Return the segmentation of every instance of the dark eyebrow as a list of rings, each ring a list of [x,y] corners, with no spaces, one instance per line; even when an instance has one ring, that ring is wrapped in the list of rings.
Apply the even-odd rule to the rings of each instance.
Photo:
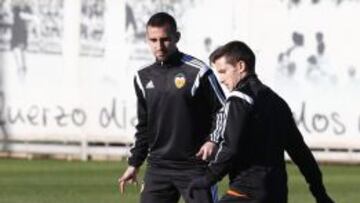
[[[170,40],[170,37],[165,37],[161,38],[157,39],[159,38],[149,38],[150,41],[157,41],[157,40],[161,41],[165,41]]]

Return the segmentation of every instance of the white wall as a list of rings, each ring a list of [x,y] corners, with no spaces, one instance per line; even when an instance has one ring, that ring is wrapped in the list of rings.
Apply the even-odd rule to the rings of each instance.
[[[144,24],[152,13],[163,10],[170,12],[177,18],[182,37],[179,46],[182,50],[206,61],[209,54],[216,47],[231,40],[242,40],[248,43],[257,53],[257,70],[259,77],[288,101],[294,112],[294,116],[306,140],[311,144],[312,140],[326,139],[360,141],[360,59],[358,55],[360,47],[360,29],[356,22],[360,17],[360,1],[355,0],[331,1],[319,1],[303,0],[296,3],[290,0],[227,0],[223,1],[209,0],[173,0],[171,5],[165,1],[105,0],[105,9],[102,17],[90,18],[80,12],[82,4],[88,1],[58,0],[63,3],[63,7],[55,6],[60,13],[55,19],[61,32],[60,36],[52,37],[30,34],[28,49],[25,53],[27,70],[26,75],[19,75],[14,53],[9,49],[10,30],[5,31],[0,37],[1,91],[0,111],[2,122],[2,136],[8,139],[64,139],[111,139],[128,143],[133,140],[134,126],[136,122],[136,104],[132,86],[133,74],[139,68],[154,61],[144,41]],[[39,30],[45,30],[46,17],[40,15],[38,5],[40,1],[33,0],[33,20],[29,21],[29,26]],[[88,32],[79,37],[80,22],[87,26]],[[134,21],[126,10],[126,4],[132,9]],[[322,40],[316,40],[316,32],[323,36]]]

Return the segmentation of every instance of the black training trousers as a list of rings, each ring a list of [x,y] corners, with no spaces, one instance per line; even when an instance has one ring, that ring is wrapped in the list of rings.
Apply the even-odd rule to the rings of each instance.
[[[195,167],[192,169],[167,169],[160,167],[148,166],[145,173],[143,190],[141,194],[141,203],[177,203],[182,195],[186,203],[214,203],[210,190],[196,190],[194,193],[194,198],[192,199],[188,198],[186,193],[188,185],[191,180],[204,174],[205,170],[204,168]]]

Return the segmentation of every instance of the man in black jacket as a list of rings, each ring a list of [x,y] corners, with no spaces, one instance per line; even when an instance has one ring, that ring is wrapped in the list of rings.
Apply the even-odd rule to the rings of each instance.
[[[174,203],[178,201],[181,195],[189,202],[213,202],[209,189],[199,190],[195,195],[195,200],[186,198],[186,190],[189,182],[194,178],[204,174],[207,164],[207,160],[211,155],[219,141],[220,129],[216,128],[223,116],[219,111],[222,107],[225,99],[218,82],[212,70],[201,61],[191,56],[178,51],[177,44],[180,38],[180,34],[177,30],[176,22],[168,13],[157,13],[150,18],[147,24],[147,41],[156,59],[156,62],[138,71],[134,80],[137,99],[137,107],[138,123],[136,127],[135,142],[134,146],[131,150],[132,154],[128,161],[129,166],[119,180],[120,191],[123,192],[126,182],[135,181],[138,169],[147,157],[148,164],[144,179],[144,188],[141,194],[141,203]]]
[[[245,43],[238,41],[233,41],[219,48],[213,52],[210,58],[220,76],[220,81],[231,91],[225,105],[226,120],[223,124],[224,129],[222,133],[224,137],[214,161],[210,165],[205,175],[192,181],[189,186],[188,195],[192,196],[193,191],[206,188],[218,181],[229,172],[229,189],[220,202],[273,203],[286,203],[288,193],[286,167],[284,159],[284,150],[288,153],[306,179],[312,193],[318,203],[329,203],[333,202],[327,194],[323,184],[321,172],[311,152],[305,143],[295,123],[290,109],[286,102],[258,79],[255,73],[255,56],[253,52]]]

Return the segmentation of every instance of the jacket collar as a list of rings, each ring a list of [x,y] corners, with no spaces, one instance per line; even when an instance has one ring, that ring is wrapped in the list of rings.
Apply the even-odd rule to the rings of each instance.
[[[236,89],[240,88],[250,81],[255,79],[256,80],[258,78],[256,74],[255,73],[251,73],[247,75],[242,79],[240,80],[236,86]]]
[[[170,55],[167,59],[163,61],[158,61],[158,60],[154,63],[157,65],[166,67],[174,65],[181,63],[181,58],[183,57],[183,53],[181,53],[181,52],[177,50],[177,51]]]

